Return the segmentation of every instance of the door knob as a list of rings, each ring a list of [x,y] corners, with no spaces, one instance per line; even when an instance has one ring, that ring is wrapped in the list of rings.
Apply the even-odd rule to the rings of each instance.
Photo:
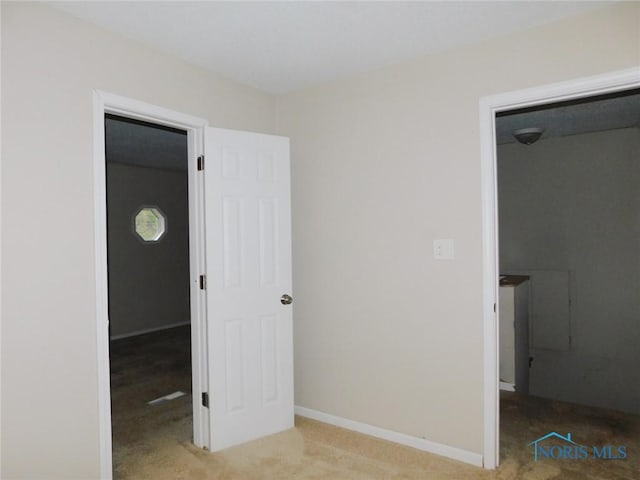
[[[283,305],[287,305],[291,304],[293,300],[291,296],[287,294],[283,294],[280,300]]]

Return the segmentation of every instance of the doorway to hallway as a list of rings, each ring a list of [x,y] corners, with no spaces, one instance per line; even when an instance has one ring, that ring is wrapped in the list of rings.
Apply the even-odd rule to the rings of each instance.
[[[107,233],[112,438],[113,444],[113,464],[116,477],[141,450],[152,448],[155,439],[161,438],[166,442],[191,441],[192,405],[189,266],[188,152],[186,131],[108,114],[105,118],[105,134]],[[180,425],[188,425],[187,436],[166,430],[179,420]]]

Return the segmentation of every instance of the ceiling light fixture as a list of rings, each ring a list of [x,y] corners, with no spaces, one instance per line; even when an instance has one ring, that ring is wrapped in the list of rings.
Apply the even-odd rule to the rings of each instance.
[[[526,128],[515,130],[513,134],[517,141],[521,143],[526,145],[530,145],[534,143],[539,140],[544,130],[536,127]]]

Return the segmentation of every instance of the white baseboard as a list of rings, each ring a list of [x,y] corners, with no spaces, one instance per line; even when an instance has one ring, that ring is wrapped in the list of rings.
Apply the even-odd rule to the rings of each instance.
[[[148,329],[118,335],[110,337],[110,340],[116,340],[125,338],[154,332],[173,328],[190,324],[190,320],[185,322],[182,322],[173,324],[165,325]]]
[[[500,390],[515,392],[515,385],[511,383],[507,382],[500,381],[499,384]]]
[[[483,467],[483,458],[481,454],[468,451],[420,438],[381,428],[314,410],[299,406],[295,406],[295,413],[300,416],[305,417],[332,425],[393,442],[438,455],[446,457],[480,467]]]

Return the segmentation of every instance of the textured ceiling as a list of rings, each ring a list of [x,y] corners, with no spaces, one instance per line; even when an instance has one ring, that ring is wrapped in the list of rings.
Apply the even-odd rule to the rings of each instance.
[[[605,1],[503,1],[491,2],[477,1],[367,2],[361,1],[315,2],[299,1],[277,2],[212,2],[175,2],[155,1],[121,2],[80,1],[76,2],[49,2],[56,8],[243,83],[273,94],[285,93],[436,52],[529,28],[612,4]]]
[[[187,138],[186,133],[158,126],[151,126],[142,122],[135,121],[109,115],[105,120],[105,148],[107,161],[111,163],[117,163],[143,167],[149,167],[183,171],[187,171]]]
[[[544,106],[518,113],[498,117],[496,121],[496,136],[498,144],[514,143],[513,131],[521,128],[538,127],[544,130],[541,139],[545,139],[608,130],[633,127],[640,127],[640,90],[632,90],[633,94],[626,93],[612,98],[594,98],[579,102],[569,102],[565,104]]]

